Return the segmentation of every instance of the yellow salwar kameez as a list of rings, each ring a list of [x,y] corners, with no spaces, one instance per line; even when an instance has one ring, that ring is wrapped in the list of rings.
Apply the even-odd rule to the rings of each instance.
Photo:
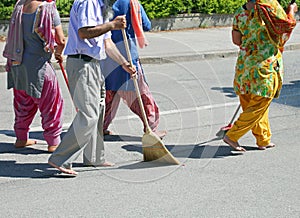
[[[274,97],[278,97],[282,86],[283,67],[282,60],[282,49],[296,23],[295,19],[289,13],[288,16],[276,0],[257,0],[253,9],[249,10],[244,6],[238,9],[234,15],[233,26],[233,30],[241,32],[241,43],[235,69],[234,90],[238,96],[243,110],[238,119],[226,135],[231,141],[236,142],[251,129],[256,139],[256,144],[260,147],[265,147],[269,145],[271,141],[271,133],[269,120],[268,116],[270,103]]]

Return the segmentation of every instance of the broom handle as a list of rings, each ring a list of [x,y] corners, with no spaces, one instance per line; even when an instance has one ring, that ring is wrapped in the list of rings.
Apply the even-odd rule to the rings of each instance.
[[[59,65],[61,69],[63,76],[69,92],[74,106],[76,111],[77,113],[78,111],[78,110],[73,101],[72,95],[71,94],[68,80],[67,75],[64,69],[62,62],[59,62]]]
[[[151,132],[151,129],[148,123],[145,111],[142,100],[139,88],[137,81],[136,76],[133,76],[133,80],[137,96],[140,108],[142,113],[142,118],[143,116],[144,123],[146,127],[146,132]],[[131,54],[129,48],[127,37],[125,31],[125,29],[122,29],[122,36],[123,34],[124,43],[127,55],[127,58],[129,62],[131,67],[133,67],[133,64]]]
[[[240,109],[241,105],[239,104],[231,120],[229,124],[232,124],[234,121],[236,116]]]
[[[59,65],[61,69],[64,79],[70,93],[70,89],[68,79],[66,73],[62,64],[62,62],[59,62]]]

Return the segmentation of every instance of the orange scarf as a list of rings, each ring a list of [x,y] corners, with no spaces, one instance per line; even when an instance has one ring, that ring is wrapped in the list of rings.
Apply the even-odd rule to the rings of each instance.
[[[130,0],[130,6],[131,20],[132,24],[137,40],[138,44],[140,48],[143,48],[149,44],[146,38],[143,30],[142,23],[141,8],[138,0]]]
[[[282,49],[284,45],[289,38],[291,33],[294,28],[296,24],[296,22],[295,18],[290,16],[286,14],[284,10],[278,2],[279,1],[271,0],[257,0],[256,5],[258,12],[259,15],[264,22],[267,28],[268,33],[272,40]]]

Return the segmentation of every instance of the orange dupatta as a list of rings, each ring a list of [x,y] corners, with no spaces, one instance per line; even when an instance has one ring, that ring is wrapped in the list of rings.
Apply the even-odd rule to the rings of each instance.
[[[266,26],[269,35],[275,44],[277,44],[281,51],[282,49],[283,51],[283,47],[287,40],[289,39],[290,35],[296,24],[296,22],[295,18],[288,14],[288,16],[282,7],[277,0],[257,0],[256,3],[256,7],[258,11],[258,13],[260,17],[264,22]]]
[[[142,25],[142,18],[140,5],[138,0],[130,0],[130,6],[131,20],[133,27],[137,40],[138,44],[140,48],[143,48],[149,44],[145,36]]]

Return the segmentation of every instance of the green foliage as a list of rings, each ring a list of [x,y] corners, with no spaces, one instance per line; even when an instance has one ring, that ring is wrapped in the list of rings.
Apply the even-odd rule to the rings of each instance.
[[[1,1],[0,4],[0,19],[9,19],[13,10],[15,2],[15,0],[4,0],[6,1]]]
[[[247,2],[247,0],[139,0],[144,7],[146,12],[150,19],[157,18],[162,18],[185,13],[192,13],[215,14],[230,14],[234,13],[237,8],[243,4]],[[1,20],[10,18],[16,0],[1,0],[0,5],[0,18]],[[61,17],[67,17],[71,8],[72,4],[74,0],[56,0],[57,8],[60,13]],[[285,9],[291,0],[281,0],[281,4]],[[299,4],[300,0],[295,1]]]
[[[139,0],[144,7],[150,19],[157,18],[167,17],[183,13],[193,13],[214,14],[233,14],[236,10],[240,6],[247,2],[247,0],[181,0],[183,1],[175,0]],[[281,0],[281,4],[285,9],[290,2],[290,0]],[[300,2],[299,0],[295,2]]]
[[[243,0],[237,0],[233,1],[223,0],[195,0],[194,3],[194,11],[199,13],[210,14],[216,13],[217,14],[231,14],[235,12],[238,7],[239,7],[247,1]]]
[[[180,1],[176,0],[140,0],[140,1],[148,15],[150,19],[157,18],[167,17],[171,15],[175,15],[179,13],[183,13],[190,12],[192,11],[193,5],[194,0],[184,0]]]
[[[68,17],[69,15],[70,9],[71,11],[72,3],[75,1],[73,0],[56,0],[56,2],[57,8],[59,12],[61,17]]]

